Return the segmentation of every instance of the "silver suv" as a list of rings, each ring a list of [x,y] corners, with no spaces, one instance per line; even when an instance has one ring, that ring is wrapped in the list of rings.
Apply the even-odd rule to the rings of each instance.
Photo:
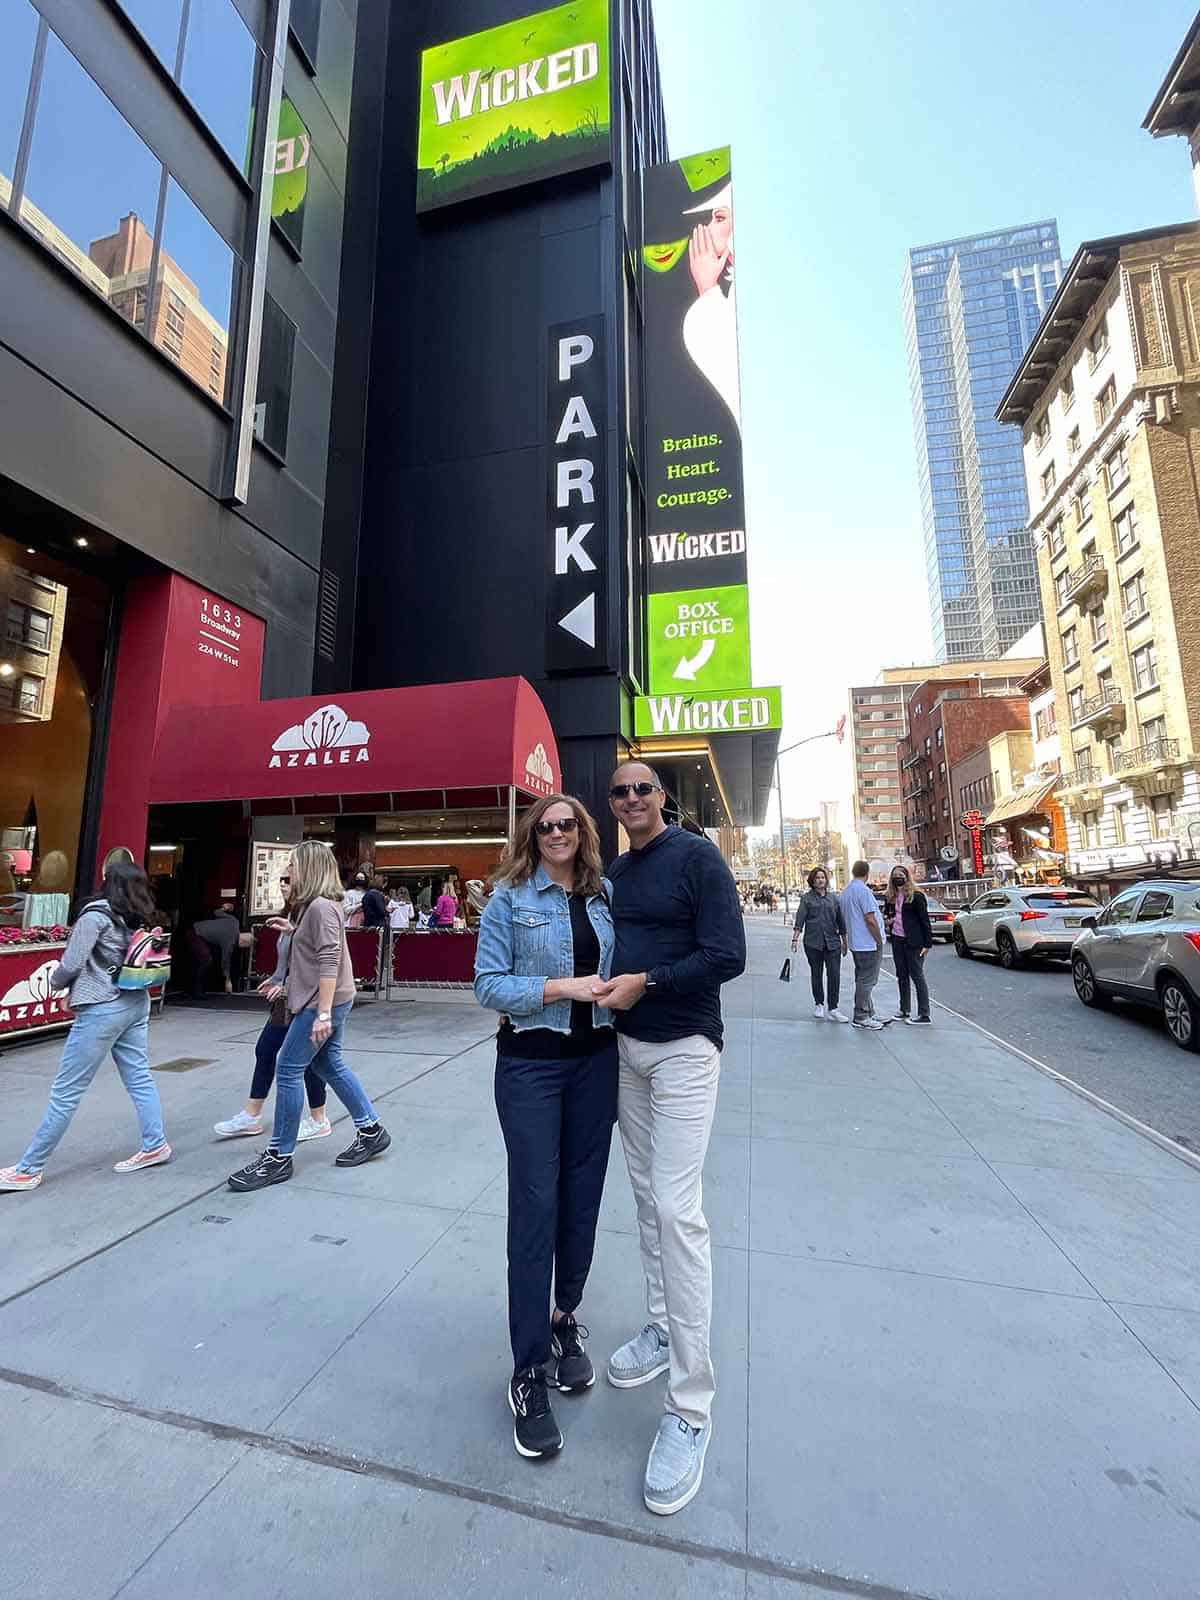
[[[1086,1006],[1107,1007],[1115,996],[1161,1009],[1170,1038],[1183,1049],[1200,1050],[1200,881],[1145,881],[1115,897],[1098,918],[1089,917],[1072,954],[1072,974],[1077,996]]]
[[[1100,903],[1090,894],[1066,888],[1040,886],[1021,888],[1005,888],[988,891],[957,915],[952,935],[957,955],[965,960],[978,951],[996,955],[1007,970],[1017,966],[1027,957],[1068,959],[1087,915],[1101,911]]]

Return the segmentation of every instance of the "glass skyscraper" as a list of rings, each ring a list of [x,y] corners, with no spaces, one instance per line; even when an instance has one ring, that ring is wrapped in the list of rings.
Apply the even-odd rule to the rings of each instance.
[[[1026,525],[1027,503],[1020,431],[997,422],[993,413],[1062,278],[1057,222],[1051,220],[910,249],[903,290],[908,367],[935,651],[937,660],[984,659],[1001,654],[1040,618],[1036,561]]]

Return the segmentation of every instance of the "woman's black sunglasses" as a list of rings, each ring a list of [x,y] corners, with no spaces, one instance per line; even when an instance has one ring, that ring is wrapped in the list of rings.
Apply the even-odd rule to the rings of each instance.
[[[289,875],[281,875],[278,882],[282,885],[290,885],[291,879]]]
[[[545,820],[539,820],[535,825],[537,833],[542,836],[548,836],[553,830],[558,830],[565,834],[573,833],[577,829],[578,819],[572,816],[563,819]]]
[[[655,792],[659,786],[651,782],[644,781],[635,783],[625,783],[613,785],[610,789],[610,799],[617,800],[627,798],[631,793],[644,798]]]

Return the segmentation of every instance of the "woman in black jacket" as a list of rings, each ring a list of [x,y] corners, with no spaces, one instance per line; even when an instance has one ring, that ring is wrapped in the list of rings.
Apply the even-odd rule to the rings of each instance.
[[[803,895],[795,919],[791,948],[795,952],[802,939],[810,968],[815,1019],[845,1023],[850,1019],[839,1010],[841,960],[848,949],[843,915],[838,897],[829,891],[827,873],[819,866],[808,874],[808,892]]]
[[[884,919],[893,957],[899,990],[901,1019],[907,1023],[930,1024],[929,991],[924,969],[925,958],[934,941],[925,896],[914,884],[906,868],[896,865],[892,870],[884,902]],[[915,1019],[911,1014],[911,988],[915,984],[918,1009]]]

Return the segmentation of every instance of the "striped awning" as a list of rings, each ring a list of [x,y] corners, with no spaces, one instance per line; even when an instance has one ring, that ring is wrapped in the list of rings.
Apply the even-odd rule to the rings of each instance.
[[[1016,793],[1002,797],[987,816],[985,826],[1013,820],[1041,811],[1048,796],[1053,792],[1059,780],[1057,776],[1039,786],[1024,789]]]

